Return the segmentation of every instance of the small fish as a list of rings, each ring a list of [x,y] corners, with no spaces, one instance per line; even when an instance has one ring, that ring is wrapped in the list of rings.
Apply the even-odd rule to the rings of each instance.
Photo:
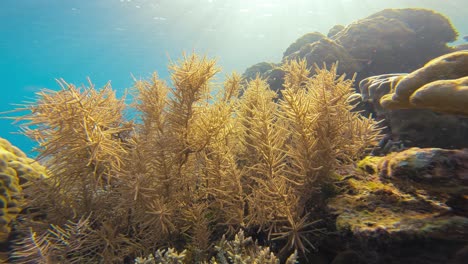
[[[467,35],[462,38],[466,41],[468,41],[468,35]]]

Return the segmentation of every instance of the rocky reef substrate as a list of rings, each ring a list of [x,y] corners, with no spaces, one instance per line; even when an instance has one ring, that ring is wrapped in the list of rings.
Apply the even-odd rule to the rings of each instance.
[[[446,44],[455,41],[458,35],[450,21],[442,15],[432,10],[410,8],[406,9],[386,9],[352,23],[346,26],[338,25],[331,28],[327,35],[317,32],[308,33],[298,39],[287,48],[283,54],[282,63],[268,63],[264,62],[254,65],[246,70],[243,76],[247,79],[255,77],[257,73],[264,77],[274,79],[271,83],[274,90],[282,90],[282,76],[277,72],[283,63],[289,60],[305,59],[310,68],[316,64],[320,66],[324,64],[330,65],[339,61],[338,72],[352,76],[357,73],[356,80],[359,81],[370,76],[395,72],[410,72],[422,66],[432,58],[461,49],[461,46],[454,48]],[[268,64],[270,67],[261,67]]]
[[[383,157],[368,157],[359,163],[359,172],[346,180],[346,191],[329,202],[328,206],[336,215],[336,229],[343,237],[343,245],[348,245],[343,251],[352,251],[360,257],[360,263],[464,263],[460,260],[468,245],[468,150],[448,150],[433,148],[412,148],[401,152],[393,153]],[[344,261],[339,263],[352,263]]]

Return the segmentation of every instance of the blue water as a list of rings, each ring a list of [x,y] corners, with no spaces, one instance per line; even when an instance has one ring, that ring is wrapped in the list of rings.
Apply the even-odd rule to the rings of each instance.
[[[262,61],[279,62],[285,49],[297,38],[308,32],[319,31],[325,34],[335,24],[346,24],[386,8],[414,7],[429,8],[444,14],[452,21],[462,37],[468,34],[468,6],[465,0],[411,0],[406,1],[370,0],[272,0],[268,1],[254,0],[78,0],[0,0],[0,73],[1,81],[0,112],[8,111],[25,101],[31,101],[38,90],[42,88],[58,89],[55,78],[64,78],[68,83],[83,84],[89,76],[98,88],[110,80],[119,95],[132,85],[132,76],[146,78],[155,70],[163,78],[168,80],[167,64],[170,59],[178,59],[183,51],[196,52],[217,58],[223,72],[216,80],[221,81],[226,73],[233,71],[241,73],[249,66]],[[0,119],[0,137],[6,138],[29,154],[34,143],[18,133],[19,128],[6,119]]]

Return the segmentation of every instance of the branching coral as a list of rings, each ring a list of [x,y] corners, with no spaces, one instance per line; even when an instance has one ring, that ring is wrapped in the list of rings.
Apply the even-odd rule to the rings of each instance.
[[[18,119],[27,121],[24,133],[40,142],[40,156],[51,171],[51,177],[28,190],[30,213],[23,215],[19,230],[24,234],[14,255],[35,258],[27,253],[31,247],[53,258],[75,259],[64,246],[48,252],[47,243],[57,245],[59,239],[66,244],[72,233],[69,220],[76,224],[82,216],[89,215],[89,221],[77,247],[85,255],[93,255],[93,261],[118,262],[141,255],[145,256],[162,248],[172,247],[188,249],[181,256],[188,262],[207,260],[214,253],[213,246],[225,234],[232,236],[241,229],[267,234],[267,240],[283,247],[279,257],[285,260],[295,249],[302,255],[312,248],[315,236],[321,230],[316,224],[321,216],[312,210],[323,205],[317,199],[325,185],[332,184],[337,169],[358,159],[379,137],[376,123],[353,112],[351,81],[336,75],[336,67],[316,70],[316,75],[311,77],[304,61],[287,63],[283,99],[278,99],[265,80],[258,77],[243,87],[240,76],[234,74],[228,77],[217,95],[213,96],[211,80],[218,71],[214,61],[193,54],[172,65],[172,88],[154,74],[149,80],[136,80],[134,89],[135,99],[134,108],[140,113],[136,121],[130,122],[123,119],[124,100],[118,100],[108,85],[99,90],[92,87],[81,89],[61,81],[62,91],[40,91],[38,101],[24,108],[32,113]],[[253,252],[270,264],[270,251]],[[29,235],[30,227],[36,232],[34,236]]]
[[[234,240],[227,241],[224,236],[217,244],[215,248],[217,252],[215,257],[212,257],[209,263],[244,264],[258,263],[267,264],[276,264],[280,263],[280,259],[271,252],[269,248],[262,247],[255,243],[251,237],[246,237],[241,229],[235,236]],[[159,250],[145,258],[139,257],[135,259],[135,263],[140,264],[170,263],[173,264],[185,263],[187,257],[186,250],[179,253],[171,247],[165,250]],[[296,263],[297,258],[297,254],[295,253],[290,255],[284,263],[287,264],[291,264]],[[205,260],[203,263],[208,263]]]

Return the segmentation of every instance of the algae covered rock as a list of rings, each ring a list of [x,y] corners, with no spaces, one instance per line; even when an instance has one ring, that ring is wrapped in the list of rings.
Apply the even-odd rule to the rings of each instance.
[[[404,188],[417,188],[441,194],[455,195],[464,195],[468,194],[468,149],[458,150],[451,150],[436,148],[411,148],[403,151],[387,155],[379,165],[380,176],[385,179],[400,185]]]
[[[258,74],[261,78],[265,78],[268,84],[272,90],[277,91],[281,90],[283,85],[285,72],[281,69],[279,65],[272,63],[262,62],[249,67],[242,75],[243,80],[248,81],[254,80]]]
[[[450,206],[450,197],[462,197],[468,194],[468,150],[448,150],[431,148],[427,149],[414,148],[397,153],[393,153],[383,157],[368,157],[358,164],[363,170],[365,177],[360,179],[348,179],[349,188],[348,192],[331,200],[328,207],[337,214],[337,230],[351,232],[354,236],[366,239],[378,237],[391,241],[420,238],[433,239],[462,240],[468,238],[468,216],[465,211],[460,212]]]
[[[327,37],[331,38],[337,34],[338,33],[346,27],[342,25],[336,25],[334,26],[328,31],[327,36]]]
[[[363,67],[368,66],[375,68],[375,72],[392,72],[396,57],[401,57],[401,45],[408,47],[411,40],[415,37],[415,33],[400,20],[378,17],[363,19],[351,24],[334,36],[334,39],[346,49],[352,57],[356,59]]]
[[[468,133],[468,118],[456,115],[438,113],[430,110],[422,109],[399,109],[385,112],[385,120],[391,130],[392,141],[400,141],[406,147],[422,147],[426,148],[431,147],[444,148],[451,149],[464,148],[468,147],[468,142],[465,137]]]
[[[283,88],[284,81],[284,77],[286,74],[283,69],[279,68],[275,68],[270,70],[265,74],[269,77],[267,77],[267,82],[270,87],[271,90],[278,92]]]
[[[457,32],[447,18],[441,14],[428,9],[407,8],[403,9],[386,9],[354,22],[350,24],[331,37],[342,46],[354,59],[360,65],[357,78],[360,80],[373,75],[398,72],[409,72],[421,67],[424,63],[433,58],[454,51],[446,44],[455,40],[457,36]]]
[[[329,64],[339,62],[338,72],[351,76],[357,73],[356,82],[375,75],[398,72],[410,72],[424,65],[424,63],[435,57],[452,52],[455,48],[450,47],[446,44],[453,41],[457,38],[457,33],[448,19],[441,14],[427,9],[408,8],[404,9],[385,9],[370,16],[356,21],[346,26],[336,25],[328,32],[327,37],[317,32],[311,32],[301,37],[288,47],[284,53],[282,61],[301,59],[306,59],[310,68],[316,64],[320,66],[324,63]],[[250,68],[245,72],[251,72]]]
[[[305,59],[308,65],[312,66],[316,64],[317,65],[322,66],[323,64],[330,65],[334,63],[338,62],[338,67],[337,71],[339,75],[345,73],[349,76],[352,76],[355,72],[359,70],[359,65],[356,61],[348,52],[345,48],[335,41],[331,39],[327,38],[323,38],[311,44],[304,45],[300,50],[285,57],[284,60],[294,60]]]
[[[436,45],[445,45],[445,43],[455,41],[458,35],[458,34],[451,23],[448,18],[436,12],[427,9],[411,8],[404,9],[385,9],[370,16],[367,18],[382,17],[392,19],[396,19],[403,22],[412,30],[420,36],[425,37],[432,37],[430,42]]]
[[[260,62],[247,68],[243,74],[242,73],[242,78],[248,81],[253,80],[258,75],[261,77],[265,77],[266,72],[275,68],[275,64],[266,62]]]
[[[337,34],[333,38],[345,48],[355,59],[361,63],[362,68],[357,75],[359,79],[378,74],[397,72],[409,72],[419,67],[432,58],[451,52],[452,48],[448,47],[447,43],[456,40],[457,33],[448,19],[442,15],[431,10],[423,9],[409,8],[405,9],[386,9],[351,24]]]
[[[45,168],[35,161],[27,157],[21,150],[10,144],[7,140],[0,138],[0,242],[5,242],[8,238],[11,229],[10,224],[16,217],[20,213],[23,200],[22,190],[25,183],[34,179],[45,177],[46,173]]]
[[[318,32],[311,32],[313,33],[308,33],[302,36],[289,46],[283,54],[283,58],[299,50],[304,46],[307,44],[313,43],[325,37],[322,33]]]

